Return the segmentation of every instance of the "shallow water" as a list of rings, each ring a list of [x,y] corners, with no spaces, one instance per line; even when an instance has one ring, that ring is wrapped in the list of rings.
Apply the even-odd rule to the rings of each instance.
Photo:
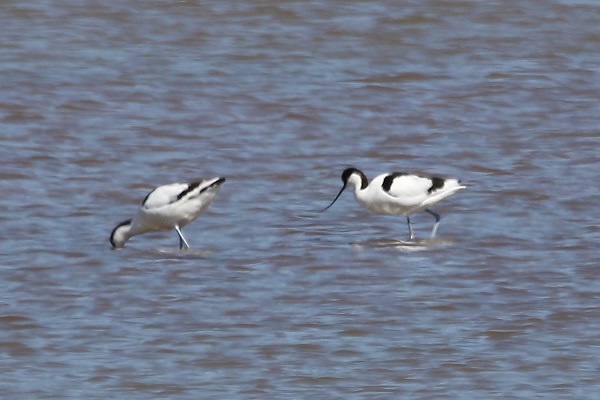
[[[106,4],[83,0],[58,4],[40,1],[0,5],[3,39],[0,45],[1,196],[0,315],[0,392],[3,398],[77,399],[82,398],[417,398],[421,399],[526,398],[593,398],[600,388],[600,310],[598,200],[600,85],[600,7],[591,1],[460,2],[426,1],[361,3],[343,2],[158,2]],[[407,244],[404,218],[373,215],[359,207],[349,190],[326,213],[317,213],[338,193],[342,169],[353,165],[371,177],[386,171],[422,170],[459,177],[469,186],[435,207],[442,216],[438,240],[426,241],[433,222],[430,214],[415,215],[412,219],[419,242]],[[111,251],[107,236],[118,222],[130,217],[149,190],[156,185],[213,176],[228,177],[210,210],[184,230],[193,250],[179,251],[175,232],[149,234],[132,239],[124,250]]]

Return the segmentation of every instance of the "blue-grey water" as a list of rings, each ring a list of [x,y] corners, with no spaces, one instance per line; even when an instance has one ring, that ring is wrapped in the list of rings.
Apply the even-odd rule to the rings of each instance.
[[[600,390],[600,226],[600,4],[595,1],[315,1],[33,1],[0,3],[0,396],[4,399],[531,399],[592,399]],[[328,212],[319,214],[341,188],[340,173],[348,166],[358,167],[371,177],[383,172],[421,170],[458,177],[469,186],[433,208],[442,215],[438,241],[401,245],[407,234],[404,217],[378,216],[360,208],[349,190]],[[180,252],[175,231],[134,237],[123,250],[112,250],[107,239],[115,224],[132,216],[143,197],[156,185],[222,175],[228,179],[209,211],[183,230],[193,249]],[[426,238],[434,220],[428,214],[412,216],[417,237]]]

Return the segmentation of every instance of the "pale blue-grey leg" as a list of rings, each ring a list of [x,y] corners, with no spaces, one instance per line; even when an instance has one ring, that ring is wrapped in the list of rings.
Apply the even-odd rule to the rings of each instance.
[[[432,230],[431,235],[432,240],[436,236],[440,221],[440,215],[436,213],[429,209],[426,209],[425,211],[430,214],[434,217],[436,222],[435,223]]]
[[[178,225],[175,225],[174,228],[178,234],[180,239],[180,249],[184,249],[185,248],[189,249],[190,247],[188,243],[182,233]]]
[[[407,222],[409,233],[409,238],[410,240],[414,240],[414,236],[410,220],[410,219],[407,215]]]

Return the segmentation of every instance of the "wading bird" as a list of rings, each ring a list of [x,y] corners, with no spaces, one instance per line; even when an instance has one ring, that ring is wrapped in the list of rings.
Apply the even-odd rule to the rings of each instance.
[[[148,194],[141,204],[134,218],[122,222],[115,227],[110,236],[110,243],[115,248],[122,248],[131,237],[147,232],[174,229],[180,238],[180,249],[191,248],[180,230],[194,220],[208,208],[221,186],[225,182],[225,178],[217,177],[210,179],[201,180],[190,183],[173,183],[157,187]]]
[[[395,172],[383,174],[376,177],[369,183],[364,173],[355,168],[347,168],[342,174],[343,186],[331,204],[321,211],[325,211],[335,203],[348,184],[353,185],[356,199],[361,206],[375,213],[391,215],[404,215],[407,220],[410,240],[414,240],[414,236],[410,220],[410,215],[419,211],[424,211],[430,214],[436,219],[430,237],[434,238],[437,232],[441,216],[428,208],[461,189],[467,188],[458,179],[420,174],[414,174]]]

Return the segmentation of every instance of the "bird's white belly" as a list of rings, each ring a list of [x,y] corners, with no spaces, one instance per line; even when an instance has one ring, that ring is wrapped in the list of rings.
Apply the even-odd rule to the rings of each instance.
[[[368,210],[379,214],[392,215],[408,215],[416,211],[420,210],[421,206],[419,204],[415,205],[406,205],[395,202],[383,200],[376,200],[372,199],[369,201],[361,201],[361,199],[357,199],[361,206]]]
[[[137,222],[140,226],[140,230],[168,230],[173,229],[176,225],[182,228],[195,219],[199,214],[197,208],[183,207],[177,208],[173,207],[169,207],[158,210],[143,210],[138,215]]]

